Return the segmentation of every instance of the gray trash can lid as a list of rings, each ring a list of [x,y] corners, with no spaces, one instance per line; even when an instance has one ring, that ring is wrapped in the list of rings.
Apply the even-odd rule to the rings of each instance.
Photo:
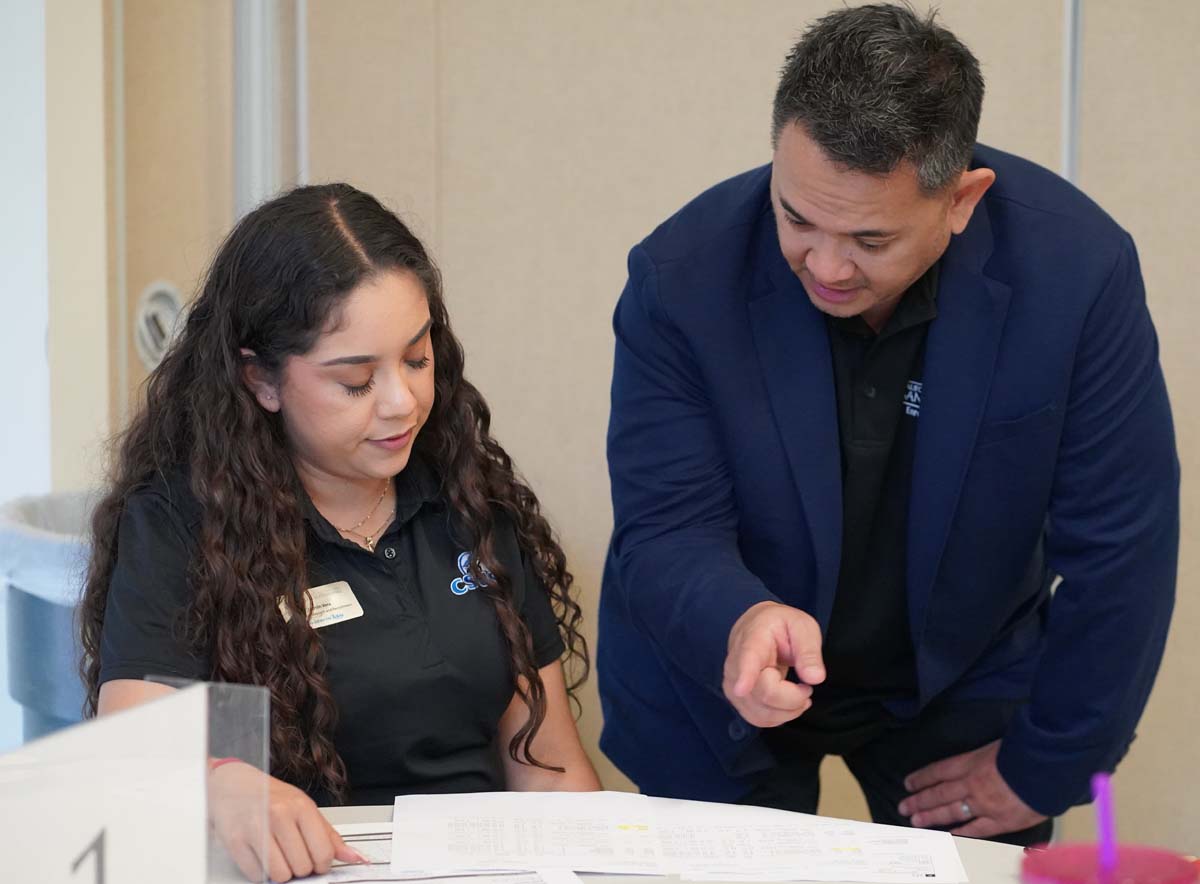
[[[98,497],[97,491],[74,491],[17,498],[0,506],[0,578],[58,604],[73,603],[78,597],[88,556],[87,534],[92,510]]]

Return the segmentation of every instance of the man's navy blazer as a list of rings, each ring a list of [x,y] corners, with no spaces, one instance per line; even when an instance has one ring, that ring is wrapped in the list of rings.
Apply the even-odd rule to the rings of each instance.
[[[908,717],[934,699],[1028,698],[1001,743],[999,771],[1020,797],[1041,814],[1057,814],[1086,797],[1089,775],[1113,768],[1128,747],[1160,662],[1174,598],[1178,540],[1178,466],[1168,400],[1135,249],[1129,235],[1073,186],[1027,161],[980,145],[973,164],[995,170],[997,179],[941,259],[936,317],[928,332],[909,504],[906,586],[920,695],[891,709]],[[605,718],[601,748],[645,793],[733,801],[772,760],[757,730],[740,718],[721,691],[729,629],[752,604],[771,599],[804,609],[827,627],[838,578],[842,517],[838,421],[826,323],[781,255],[769,198],[769,166],[722,182],[687,205],[631,251],[628,281],[614,315],[616,343],[608,449],[615,522],[600,604],[598,673]]]

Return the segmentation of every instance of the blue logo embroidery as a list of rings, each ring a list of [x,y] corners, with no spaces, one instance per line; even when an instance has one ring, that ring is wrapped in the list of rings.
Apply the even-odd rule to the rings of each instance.
[[[471,555],[467,552],[461,552],[457,560],[457,566],[462,576],[451,581],[450,588],[454,595],[461,596],[471,591],[479,588],[470,575]],[[491,579],[492,575],[485,568],[481,568],[482,574],[485,579]]]

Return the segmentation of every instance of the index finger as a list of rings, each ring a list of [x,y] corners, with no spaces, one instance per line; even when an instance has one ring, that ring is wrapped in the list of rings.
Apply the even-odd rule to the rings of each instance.
[[[305,845],[311,858],[314,872],[323,875],[329,871],[335,855],[337,844],[341,843],[340,837],[336,831],[316,807],[312,806],[300,814],[297,822]]]
[[[330,827],[330,831],[333,839],[334,851],[334,858],[343,863],[360,864],[370,864],[371,861],[354,848],[348,845],[337,830],[327,823]]]
[[[763,670],[772,668],[777,658],[777,642],[772,632],[768,630],[761,630],[753,633],[734,651],[729,654],[728,661],[732,663],[733,686],[731,690],[734,696],[741,698],[749,694]]]

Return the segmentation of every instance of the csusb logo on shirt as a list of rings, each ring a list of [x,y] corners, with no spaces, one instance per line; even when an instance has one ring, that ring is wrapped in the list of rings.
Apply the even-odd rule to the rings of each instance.
[[[921,397],[924,383],[910,379],[907,383],[906,390],[904,397],[904,408],[906,416],[919,417],[921,405]]]
[[[471,591],[479,588],[470,576],[471,554],[464,551],[459,554],[457,561],[458,568],[462,576],[451,581],[450,586],[451,592],[457,596],[462,596]],[[480,567],[484,579],[491,581],[495,579],[487,569]]]

